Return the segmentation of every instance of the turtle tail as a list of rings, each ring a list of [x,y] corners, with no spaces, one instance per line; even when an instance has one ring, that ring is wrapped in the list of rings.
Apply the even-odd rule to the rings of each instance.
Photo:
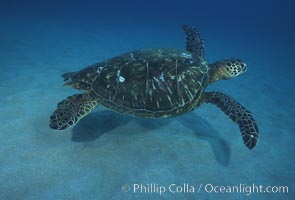
[[[221,109],[231,120],[238,124],[239,127],[242,135],[243,140],[245,145],[250,149],[254,148],[258,141],[258,137],[259,131],[258,127],[253,117],[252,113],[243,106],[238,102],[231,97],[223,93],[216,91],[212,92],[208,92],[203,94],[202,101],[206,103],[211,103],[215,105]]]
[[[76,74],[78,73],[76,72],[68,72],[70,73],[65,73],[61,75],[62,77],[63,79],[64,77],[64,81],[68,81],[68,80],[72,79],[72,77]]]

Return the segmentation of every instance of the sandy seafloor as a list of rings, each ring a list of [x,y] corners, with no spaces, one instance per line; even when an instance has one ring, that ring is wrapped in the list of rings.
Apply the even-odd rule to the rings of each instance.
[[[0,77],[0,196],[0,200],[37,199],[228,199],[295,199],[295,164],[294,86],[294,60],[289,39],[275,35],[263,35],[270,30],[256,30],[258,34],[254,35],[255,31],[244,28],[244,32],[232,32],[226,29],[215,28],[213,24],[202,24],[198,27],[206,42],[206,56],[210,62],[229,57],[240,57],[248,63],[248,72],[232,80],[216,82],[206,90],[219,90],[229,94],[253,112],[260,129],[260,139],[258,144],[251,152],[244,146],[238,127],[232,122],[217,108],[212,105],[204,105],[197,110],[181,117],[155,120],[135,118],[113,112],[104,108],[100,107],[81,121],[73,128],[60,132],[49,129],[49,117],[56,107],[56,103],[69,95],[79,92],[71,88],[62,87],[63,81],[60,74],[77,70],[88,65],[130,50],[148,47],[167,47],[184,48],[184,37],[178,22],[163,26],[150,23],[134,23],[119,24],[114,21],[96,25],[86,23],[77,27],[66,22],[29,20],[22,24],[17,20],[6,21],[2,18],[0,66],[1,70]],[[288,194],[224,194],[208,193],[203,189],[206,184],[225,186],[239,185],[288,186]],[[141,184],[156,184],[167,187],[173,183],[180,185],[186,183],[195,188],[195,193],[180,193],[174,194],[168,191],[161,195],[157,193],[123,192],[121,188],[125,185]],[[194,25],[198,25],[197,18],[188,22],[195,21]],[[198,193],[198,188],[201,183],[203,187]]]

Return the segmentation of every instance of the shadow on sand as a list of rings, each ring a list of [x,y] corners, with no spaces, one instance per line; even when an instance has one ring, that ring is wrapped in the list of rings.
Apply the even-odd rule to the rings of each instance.
[[[98,112],[94,112],[90,114],[80,121],[73,129],[72,137],[72,141],[77,142],[87,142],[92,141],[97,139],[101,136],[111,131],[127,124],[132,121],[146,128],[147,132],[150,130],[154,130],[173,122],[175,120],[179,121],[182,125],[192,130],[195,135],[200,139],[207,141],[211,147],[217,162],[223,166],[227,166],[229,162],[230,158],[230,149],[227,143],[219,134],[208,122],[192,112],[182,116],[175,118],[150,119],[140,118],[133,117],[116,113],[108,110]]]

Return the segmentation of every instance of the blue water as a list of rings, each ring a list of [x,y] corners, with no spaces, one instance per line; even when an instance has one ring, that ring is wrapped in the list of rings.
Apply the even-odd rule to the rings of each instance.
[[[294,5],[291,0],[273,1],[195,1],[191,0],[175,1],[145,1],[141,0],[115,1],[30,1],[4,0],[0,6],[0,113],[0,200],[37,199],[115,199],[295,199],[295,156],[295,131],[294,54],[295,46]],[[103,107],[98,108],[78,123],[75,127],[59,132],[49,129],[49,117],[56,107],[56,104],[67,96],[80,92],[70,88],[62,87],[63,81],[60,75],[67,72],[78,70],[88,65],[134,49],[160,47],[170,47],[184,49],[184,34],[181,29],[182,24],[195,25],[205,40],[206,57],[210,63],[225,58],[242,58],[248,65],[248,72],[238,77],[227,81],[220,81],[209,86],[207,90],[219,90],[229,94],[253,112],[260,130],[260,139],[258,145],[250,152],[244,145],[237,126],[233,123],[217,108],[211,105],[204,105],[193,112],[177,118],[152,120],[136,118],[115,113]],[[248,190],[253,185],[272,186],[274,192],[252,192]],[[239,186],[245,190],[237,192],[220,192],[220,186]],[[288,192],[276,191],[280,186],[288,186]],[[212,186],[217,186],[215,192],[210,190]],[[141,183],[147,189],[139,188]],[[178,185],[178,192],[172,193]]]

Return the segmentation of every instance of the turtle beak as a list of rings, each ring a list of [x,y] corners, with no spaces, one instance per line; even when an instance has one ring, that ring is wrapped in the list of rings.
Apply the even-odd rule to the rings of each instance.
[[[245,62],[241,62],[242,70],[242,72],[246,72],[247,70],[247,64]]]

